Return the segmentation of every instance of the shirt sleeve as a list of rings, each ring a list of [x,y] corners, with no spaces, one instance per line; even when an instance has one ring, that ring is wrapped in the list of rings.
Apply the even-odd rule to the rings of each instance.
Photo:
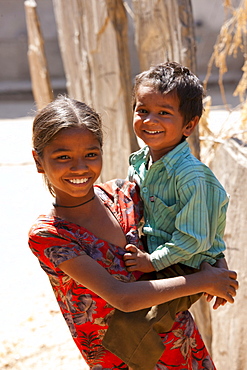
[[[82,247],[77,241],[75,236],[69,229],[43,223],[38,223],[32,227],[29,233],[29,246],[31,250],[38,259],[43,269],[48,273],[52,270],[56,270],[61,263],[86,253]]]
[[[159,245],[154,252],[151,253],[151,260],[156,270],[158,271],[173,264],[181,262],[195,268],[199,268],[202,261],[206,261],[211,264],[215,264],[217,257],[222,257],[222,253],[225,249],[225,244],[223,240],[223,236],[225,228],[226,218],[226,211],[228,202],[228,198],[224,192],[220,189],[214,188],[208,191],[207,186],[204,182],[193,180],[179,189],[179,194],[180,210],[175,219],[175,227],[170,240],[164,244]]]

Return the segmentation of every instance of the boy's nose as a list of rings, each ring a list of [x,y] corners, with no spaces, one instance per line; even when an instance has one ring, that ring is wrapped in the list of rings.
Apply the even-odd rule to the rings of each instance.
[[[157,116],[151,113],[150,113],[145,117],[144,122],[147,122],[151,124],[153,123],[157,123],[158,121],[158,120]]]

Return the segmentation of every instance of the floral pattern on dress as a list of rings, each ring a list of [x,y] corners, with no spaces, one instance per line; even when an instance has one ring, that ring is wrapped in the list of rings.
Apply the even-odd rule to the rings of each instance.
[[[141,273],[137,272],[131,273],[127,272],[123,259],[124,249],[100,239],[84,228],[59,218],[41,215],[29,231],[29,245],[32,251],[39,260],[41,266],[48,276],[61,311],[78,348],[92,370],[115,370],[120,369],[125,370],[129,369],[121,360],[102,346],[102,339],[107,328],[109,320],[115,310],[106,301],[65,274],[58,266],[63,262],[81,255],[86,254],[95,260],[117,279],[127,282],[134,281],[140,277]],[[156,366],[155,370],[177,369],[198,370],[202,369],[207,370],[215,369],[193,320],[189,313],[185,312],[178,315],[171,331],[161,335],[165,348],[164,353]],[[102,185],[95,185],[95,191],[116,218],[126,236],[127,243],[135,244],[138,248],[142,248],[138,235],[138,225],[143,213],[141,201],[135,184],[122,180],[114,180]]]

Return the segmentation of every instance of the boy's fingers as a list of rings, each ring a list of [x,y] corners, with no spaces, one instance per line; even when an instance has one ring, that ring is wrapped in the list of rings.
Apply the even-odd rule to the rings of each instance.
[[[131,267],[126,267],[127,271],[130,272],[136,271],[136,270],[135,266],[129,266]]]
[[[125,263],[126,266],[132,266],[136,264],[134,260],[126,260]]]
[[[125,261],[125,266],[128,272],[130,272],[135,271],[137,267],[136,266],[136,261],[134,260],[129,260]]]
[[[132,255],[131,253],[125,253],[123,256],[124,261],[126,261],[134,257]]]
[[[125,250],[131,253],[135,253],[137,251],[137,247],[133,245],[129,244],[125,246]]]
[[[125,253],[123,256],[124,261],[131,260],[135,260],[133,259],[137,256],[133,253]]]

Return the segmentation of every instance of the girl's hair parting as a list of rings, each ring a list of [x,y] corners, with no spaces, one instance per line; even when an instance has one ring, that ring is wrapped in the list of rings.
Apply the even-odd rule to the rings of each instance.
[[[63,95],[61,95],[38,112],[33,121],[33,132],[32,134],[33,148],[42,159],[44,149],[49,143],[61,130],[65,130],[71,128],[76,128],[85,127],[94,134],[102,149],[103,141],[102,122],[99,114],[85,103],[75,100]],[[44,180],[51,194],[54,195],[53,189],[44,173]]]
[[[61,130],[76,127],[85,127],[93,133],[99,142],[102,148],[103,142],[102,122],[99,115],[95,110],[84,103],[70,98],[63,95],[61,95],[38,112],[33,121],[33,136],[32,134],[33,147],[41,158],[45,147]]]
[[[162,94],[175,93],[179,100],[179,110],[184,118],[184,124],[186,124],[196,116],[200,118],[203,112],[203,99],[205,95],[203,87],[200,81],[187,67],[175,62],[168,62],[154,65],[149,69],[137,75],[135,79],[132,96],[133,109],[135,109],[136,101],[136,96],[141,85],[151,87],[156,91]]]

